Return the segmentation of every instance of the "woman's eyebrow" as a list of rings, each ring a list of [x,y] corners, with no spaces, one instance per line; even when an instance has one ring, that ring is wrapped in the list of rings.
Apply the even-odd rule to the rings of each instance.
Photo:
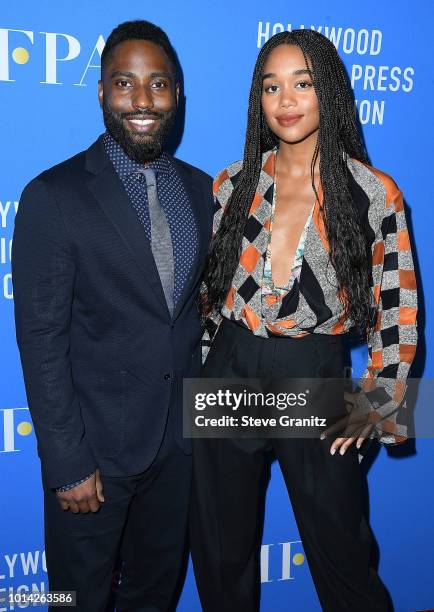
[[[312,71],[308,69],[304,68],[306,69],[299,69],[292,72],[293,77],[294,76],[299,76],[305,74],[312,76]],[[267,73],[263,75],[262,79],[264,80],[268,78],[272,78],[276,77],[276,73]]]

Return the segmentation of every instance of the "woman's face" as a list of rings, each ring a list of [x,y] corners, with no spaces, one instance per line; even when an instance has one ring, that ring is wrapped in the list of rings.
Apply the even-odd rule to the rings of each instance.
[[[301,49],[295,45],[283,44],[270,51],[264,67],[262,93],[262,107],[265,119],[270,129],[281,141],[291,144],[300,143],[318,132],[319,124],[319,104],[309,71]]]

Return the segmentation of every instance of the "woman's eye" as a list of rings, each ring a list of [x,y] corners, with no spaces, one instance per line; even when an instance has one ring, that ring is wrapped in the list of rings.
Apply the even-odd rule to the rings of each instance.
[[[302,89],[307,89],[313,86],[312,82],[310,81],[300,81],[295,85],[298,87]]]
[[[278,91],[279,90],[279,86],[277,85],[270,85],[266,87],[265,86],[264,91],[267,93],[274,93]]]

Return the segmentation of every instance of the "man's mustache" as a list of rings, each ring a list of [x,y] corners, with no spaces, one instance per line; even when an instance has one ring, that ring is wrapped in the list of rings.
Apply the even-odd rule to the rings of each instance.
[[[145,109],[142,111],[137,111],[134,113],[122,113],[121,112],[120,117],[122,120],[127,119],[146,116],[147,118],[152,117],[158,118],[159,119],[163,119],[165,115],[164,113],[160,113],[155,111],[152,111]]]

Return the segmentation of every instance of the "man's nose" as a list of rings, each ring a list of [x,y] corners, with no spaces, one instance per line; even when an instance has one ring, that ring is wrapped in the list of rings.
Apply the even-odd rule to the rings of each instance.
[[[139,109],[153,108],[154,104],[151,91],[147,85],[143,85],[145,86],[136,87],[134,93],[133,97],[132,102],[134,108]]]

